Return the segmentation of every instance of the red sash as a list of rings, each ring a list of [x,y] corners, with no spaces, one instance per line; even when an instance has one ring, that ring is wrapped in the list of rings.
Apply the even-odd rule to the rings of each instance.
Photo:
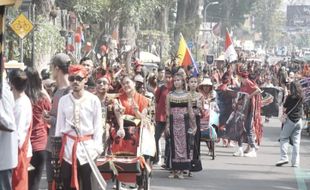
[[[28,169],[30,161],[31,160],[27,158],[28,146],[29,143],[32,130],[32,122],[29,128],[24,142],[21,148],[18,148],[18,164],[16,168],[14,170],[12,176],[12,189],[15,190],[27,190],[28,188]]]
[[[72,169],[71,182],[71,186],[72,188],[76,188],[76,190],[79,190],[79,186],[77,170],[77,154],[76,156],[77,144],[80,142],[90,140],[93,138],[93,135],[87,135],[79,137],[73,136],[66,134],[65,133],[62,139],[62,146],[59,154],[59,158],[60,162],[62,162],[64,154],[64,148],[66,144],[67,140],[68,137],[73,140],[74,140],[74,144],[72,150]]]

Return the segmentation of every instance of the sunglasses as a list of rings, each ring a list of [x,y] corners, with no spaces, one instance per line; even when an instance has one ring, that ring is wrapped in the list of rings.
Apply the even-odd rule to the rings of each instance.
[[[82,77],[77,75],[75,76],[69,76],[68,79],[71,83],[72,82],[76,81],[80,82],[84,79],[86,78],[84,77]]]

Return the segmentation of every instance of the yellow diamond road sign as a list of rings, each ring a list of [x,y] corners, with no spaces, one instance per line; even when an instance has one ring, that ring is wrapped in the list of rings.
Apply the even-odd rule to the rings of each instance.
[[[10,25],[12,29],[19,37],[23,39],[26,36],[31,32],[33,28],[33,24],[29,21],[25,15],[21,13]]]

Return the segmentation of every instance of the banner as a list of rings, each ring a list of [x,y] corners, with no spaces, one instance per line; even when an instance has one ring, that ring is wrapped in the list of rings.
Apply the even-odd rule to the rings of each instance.
[[[284,92],[282,88],[270,87],[262,87],[261,90],[263,91],[262,96],[263,96],[262,101],[263,106],[261,115],[264,116],[269,116],[267,117],[273,116],[278,117],[279,115],[279,108],[283,101],[284,96]]]
[[[226,132],[225,137],[229,139],[238,141],[245,133],[244,123],[245,123],[249,108],[248,94],[244,93],[238,92],[237,97],[233,99],[232,106],[232,111],[229,116],[225,124],[225,130]]]
[[[310,77],[306,78],[305,78],[301,80],[300,79],[300,84],[301,84],[304,96],[304,101],[305,103],[309,102],[310,98]]]

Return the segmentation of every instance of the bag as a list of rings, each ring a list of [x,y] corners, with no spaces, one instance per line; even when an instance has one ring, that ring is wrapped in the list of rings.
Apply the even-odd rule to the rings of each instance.
[[[217,140],[217,134],[215,128],[212,126],[207,127],[209,128],[202,128],[201,131],[201,135],[200,137],[201,141],[207,141],[209,140],[213,141]]]
[[[194,172],[198,172],[202,170],[202,164],[200,159],[198,160],[194,159],[196,160],[192,160],[191,163],[191,167],[190,171]]]
[[[300,103],[301,99],[299,99],[295,106],[288,112],[287,113],[283,113],[280,118],[281,123],[285,123],[289,114],[296,108],[299,103]]]
[[[155,133],[155,126],[148,122],[142,122],[142,127],[141,132],[142,130],[140,145],[140,151],[141,155],[145,155],[149,156],[154,157],[156,153],[156,145],[154,133]]]

